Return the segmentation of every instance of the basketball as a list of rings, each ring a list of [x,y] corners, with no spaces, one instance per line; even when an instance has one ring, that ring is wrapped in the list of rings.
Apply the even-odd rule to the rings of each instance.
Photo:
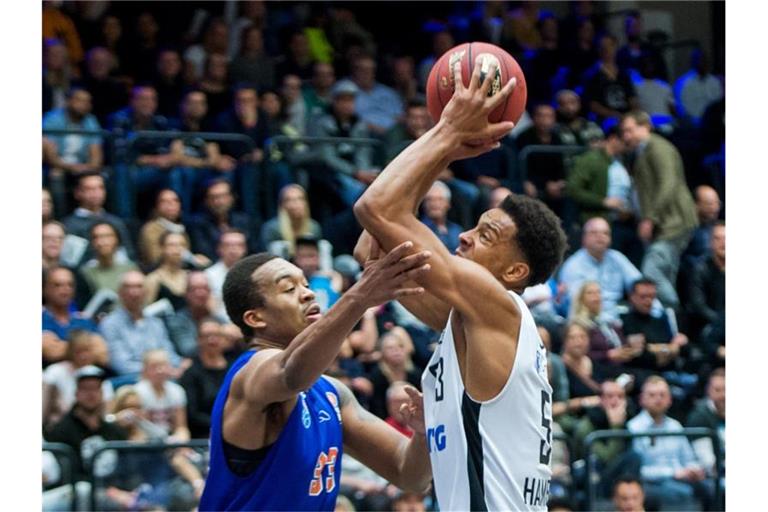
[[[512,77],[516,77],[517,81],[515,88],[506,100],[489,114],[490,122],[512,121],[516,123],[523,113],[527,97],[527,87],[523,72],[517,61],[506,51],[492,44],[480,42],[471,42],[456,46],[442,55],[433,66],[429,75],[426,88],[427,107],[433,120],[437,123],[445,106],[452,97],[454,90],[453,67],[457,61],[461,61],[462,78],[464,85],[468,87],[477,56],[483,56],[480,81],[484,80],[487,70],[491,63],[497,63],[496,77],[488,95],[497,94]]]

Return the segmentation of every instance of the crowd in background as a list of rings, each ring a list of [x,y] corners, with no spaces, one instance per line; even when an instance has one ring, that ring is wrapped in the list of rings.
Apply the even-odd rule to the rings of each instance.
[[[184,442],[208,437],[212,404],[229,365],[245,348],[245,340],[224,309],[221,292],[227,270],[246,255],[265,250],[286,257],[302,269],[325,312],[354,282],[362,267],[351,255],[360,232],[351,207],[389,161],[434,124],[425,107],[424,86],[432,64],[447,50],[464,41],[484,40],[505,48],[521,63],[528,85],[527,112],[498,150],[447,167],[420,207],[423,222],[453,251],[481,213],[513,193],[539,198],[559,215],[571,243],[565,261],[548,283],[524,291],[548,351],[555,433],[571,441],[554,443],[552,506],[579,508],[586,498],[585,437],[597,430],[676,430],[693,425],[715,429],[718,438],[605,439],[592,446],[602,500],[645,499],[647,507],[716,509],[715,486],[724,485],[725,366],[724,77],[713,74],[709,48],[692,47],[688,72],[673,76],[661,35],[644,30],[642,11],[622,13],[624,34],[610,34],[603,4],[573,1],[559,18],[537,2],[415,3],[407,24],[417,24],[415,33],[367,18],[358,4],[245,2],[177,3],[43,2],[42,271],[43,437],[72,446],[76,454],[74,477],[82,483],[98,472],[100,506],[114,510],[191,509],[202,489],[206,461],[201,453],[183,448],[92,463],[92,452],[107,440]],[[420,377],[438,336],[396,301],[368,311],[348,337],[329,374],[346,381],[363,405],[409,436],[398,414],[406,382],[420,388]],[[414,510],[434,507],[431,496],[402,493],[353,459],[345,457],[338,510]],[[67,500],[57,460],[44,458],[44,496],[50,510]],[[90,491],[79,483],[78,500]]]

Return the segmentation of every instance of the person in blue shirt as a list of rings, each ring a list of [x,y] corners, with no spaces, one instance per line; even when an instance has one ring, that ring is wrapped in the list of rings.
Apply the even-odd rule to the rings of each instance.
[[[407,280],[423,275],[430,267],[424,263],[430,255],[424,252],[405,257],[413,243],[404,243],[380,259],[369,260],[361,279],[346,292],[326,315],[322,314],[302,270],[287,261],[265,253],[248,256],[235,264],[226,277],[223,293],[228,315],[250,340],[249,349],[232,365],[217,396],[211,417],[210,464],[206,483],[198,510],[333,510],[339,488],[342,455],[345,451],[401,488],[423,491],[431,479],[425,432],[421,394],[409,388],[410,402],[402,408],[410,428],[421,434],[409,439],[361,407],[347,386],[322,374],[334,360],[346,336],[368,308],[390,300],[423,293],[423,288],[405,288]]]
[[[424,198],[422,209],[423,213],[421,220],[440,240],[452,254],[460,246],[459,236],[464,229],[457,224],[448,220],[448,213],[451,208],[451,192],[449,187],[444,183],[440,181],[436,181],[427,193]]]

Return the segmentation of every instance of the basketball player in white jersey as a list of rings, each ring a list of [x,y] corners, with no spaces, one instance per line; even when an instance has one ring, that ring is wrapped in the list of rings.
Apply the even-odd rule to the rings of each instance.
[[[513,123],[490,123],[487,116],[514,88],[513,80],[495,95],[488,97],[491,79],[482,80],[476,64],[468,88],[462,85],[457,64],[454,72],[456,89],[439,122],[392,161],[358,201],[354,209],[359,222],[374,239],[364,233],[358,244],[358,258],[370,251],[389,250],[406,240],[414,241],[414,249],[431,251],[431,272],[418,280],[428,293],[416,300],[402,300],[403,305],[432,328],[444,331],[422,379],[427,437],[436,494],[440,510],[546,510],[551,472],[550,460],[552,439],[551,390],[547,377],[546,353],[530,313],[520,296],[525,287],[545,282],[561,262],[566,243],[559,219],[540,201],[510,194],[500,206],[483,213],[476,227],[460,235],[460,247],[452,255],[414,213],[429,188],[451,161],[479,155],[498,146],[497,141],[512,129]]]

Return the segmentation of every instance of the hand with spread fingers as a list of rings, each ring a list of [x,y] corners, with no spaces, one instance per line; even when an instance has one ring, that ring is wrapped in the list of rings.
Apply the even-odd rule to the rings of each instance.
[[[409,402],[401,405],[400,410],[406,425],[417,434],[424,435],[426,431],[425,426],[423,404],[423,394],[410,385],[403,388],[409,396]]]
[[[376,258],[377,254],[373,253],[366,262],[364,271],[361,278],[350,291],[354,290],[360,293],[361,299],[367,304],[374,306],[404,297],[423,294],[425,290],[420,287],[406,288],[407,281],[416,280],[429,270],[430,266],[426,262],[432,254],[428,251],[421,251],[414,254],[408,254],[413,247],[413,242],[407,241],[397,246],[381,258]]]

